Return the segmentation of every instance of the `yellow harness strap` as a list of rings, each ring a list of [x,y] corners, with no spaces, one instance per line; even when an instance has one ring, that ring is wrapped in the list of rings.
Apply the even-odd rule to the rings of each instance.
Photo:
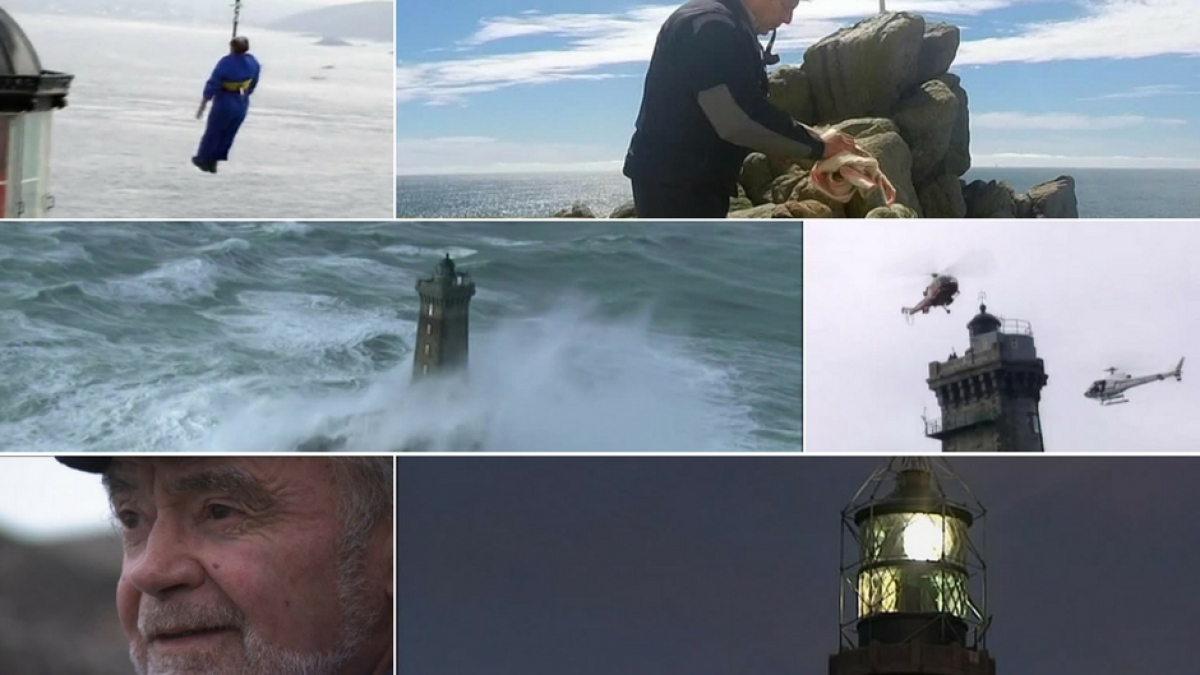
[[[253,82],[253,78],[238,82],[223,82],[222,87],[225,91],[234,92],[242,92],[248,89]]]

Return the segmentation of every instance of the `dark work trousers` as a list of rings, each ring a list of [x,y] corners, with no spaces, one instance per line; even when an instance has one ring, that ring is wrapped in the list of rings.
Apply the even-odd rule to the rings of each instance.
[[[721,188],[706,184],[688,183],[665,183],[634,180],[632,186],[637,218],[658,219],[714,219],[727,217],[730,201],[730,197]]]

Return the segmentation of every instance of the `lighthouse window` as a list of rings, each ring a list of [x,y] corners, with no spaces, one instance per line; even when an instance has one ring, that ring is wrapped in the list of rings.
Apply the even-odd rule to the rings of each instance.
[[[427,311],[428,316],[432,316],[433,314],[433,305],[431,304],[429,305],[428,306],[428,313]]]
[[[428,343],[424,345],[424,353],[425,355],[429,355],[430,351],[430,346]]]
[[[426,334],[430,336],[431,332],[432,325],[427,323],[426,326]]]
[[[428,366],[427,364],[422,366],[422,374],[427,374],[428,372]]]

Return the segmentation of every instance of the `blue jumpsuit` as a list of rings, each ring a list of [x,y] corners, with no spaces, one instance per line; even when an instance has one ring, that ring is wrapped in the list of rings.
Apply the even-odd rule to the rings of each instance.
[[[206,129],[193,162],[199,166],[210,165],[215,167],[215,162],[227,160],[229,151],[249,109],[250,98],[259,83],[260,65],[250,53],[226,55],[218,62],[204,88],[203,99],[211,102]]]

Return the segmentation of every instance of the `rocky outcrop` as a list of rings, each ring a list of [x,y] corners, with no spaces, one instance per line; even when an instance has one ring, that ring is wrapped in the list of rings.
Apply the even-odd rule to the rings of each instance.
[[[959,29],[951,24],[926,22],[920,15],[902,12],[876,15],[822,39],[807,50],[801,66],[782,66],[770,77],[770,98],[795,118],[822,130],[833,127],[855,137],[859,145],[874,155],[898,192],[894,206],[887,208],[881,196],[856,197],[844,206],[834,204],[808,186],[806,166],[790,165],[767,174],[777,163],[762,155],[751,155],[743,166],[742,183],[755,204],[786,204],[811,198],[830,207],[825,217],[915,217],[938,218],[987,217],[1078,217],[1072,178],[1066,176],[1035,187],[1028,195],[1018,195],[1007,185],[977,181],[968,185],[959,179],[971,168],[968,98],[958,76],[950,72],[960,41]],[[780,194],[783,185],[796,186],[789,195]],[[746,211],[731,211],[731,217]]]
[[[1059,176],[1053,180],[1033,186],[1029,191],[1026,196],[1030,204],[1030,217],[1047,218],[1079,218],[1074,178],[1067,176]]]
[[[801,65],[782,65],[769,76],[770,100],[797,119],[822,131],[833,127],[855,137],[860,146],[872,153],[898,192],[893,207],[885,208],[882,196],[857,197],[842,205],[815,190],[807,178],[812,163],[795,164],[758,153],[749,154],[742,166],[739,199],[731,201],[729,217],[782,217],[782,213],[811,214],[797,217],[901,217],[956,218],[1023,217],[1078,218],[1078,212],[1073,179],[1064,175],[1019,195],[1004,183],[960,180],[971,169],[968,97],[958,76],[950,72],[961,40],[957,26],[927,21],[920,15],[902,12],[879,14],[842,29],[810,46]]]
[[[555,218],[595,218],[596,216],[589,207],[581,203],[576,203],[569,207],[556,211],[551,217]]]
[[[635,205],[633,200],[629,200],[616,208],[610,213],[609,218],[636,218],[636,212]]]

